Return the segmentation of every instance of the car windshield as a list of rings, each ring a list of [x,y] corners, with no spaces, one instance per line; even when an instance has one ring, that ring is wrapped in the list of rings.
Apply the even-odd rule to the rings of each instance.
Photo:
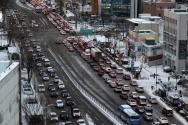
[[[156,98],[152,98],[152,100],[156,100]]]
[[[51,115],[51,117],[58,117],[55,115]]]
[[[139,116],[131,116],[131,119],[139,119]]]

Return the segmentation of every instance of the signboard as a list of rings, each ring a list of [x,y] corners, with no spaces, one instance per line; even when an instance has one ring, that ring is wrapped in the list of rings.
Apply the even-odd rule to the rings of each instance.
[[[179,57],[178,55],[179,59],[186,59],[187,53],[187,40],[179,40]]]
[[[91,29],[87,29],[81,28],[80,31],[80,33],[88,34],[93,33],[93,30]]]
[[[80,6],[79,8],[81,13],[82,12],[91,12],[92,10],[92,6],[84,5],[86,6]]]

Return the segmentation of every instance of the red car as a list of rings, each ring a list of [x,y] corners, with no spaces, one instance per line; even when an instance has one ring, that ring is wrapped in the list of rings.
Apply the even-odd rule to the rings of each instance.
[[[56,40],[55,43],[57,44],[61,44],[62,43],[61,40]]]

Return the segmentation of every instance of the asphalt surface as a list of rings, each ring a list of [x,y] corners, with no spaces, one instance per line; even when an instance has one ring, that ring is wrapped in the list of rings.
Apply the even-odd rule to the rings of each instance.
[[[126,104],[126,100],[124,100],[119,97],[119,93],[115,93],[113,89],[109,87],[107,83],[105,83],[103,79],[96,74],[98,73],[93,70],[86,61],[83,60],[83,59],[77,51],[69,52],[64,44],[59,45],[55,44],[55,39],[66,39],[69,35],[62,36],[59,32],[46,18],[43,14],[37,14],[31,10],[20,7],[16,5],[14,7],[22,12],[27,14],[28,16],[26,21],[31,29],[35,39],[41,43],[41,47],[46,57],[50,59],[51,66],[57,70],[57,73],[60,78],[65,84],[66,88],[75,102],[80,108],[82,114],[82,118],[89,124],[93,123],[97,125],[110,125],[115,124],[109,119],[113,119],[105,116],[94,104],[87,100],[83,93],[80,90],[83,90],[86,94],[95,99],[96,102],[101,104],[101,107],[105,108],[104,107],[115,115],[117,115],[117,110],[118,106],[122,104]],[[162,107],[158,103],[157,105],[153,105],[154,109],[153,114],[155,119],[160,116],[165,116],[161,113]],[[55,104],[56,99],[61,98],[65,103],[65,99],[60,96],[57,98],[53,98],[49,96],[49,92],[48,91],[40,95],[47,98],[49,104]],[[32,28],[30,22],[34,19],[37,23],[43,24],[43,28]],[[48,112],[55,111],[58,115],[61,110],[56,108],[57,107],[53,106],[48,109]],[[167,117],[170,122],[174,124],[181,125],[174,117]],[[141,114],[141,125],[147,125],[152,123],[144,120],[143,119]],[[43,83],[41,77],[35,72],[37,79],[38,83]],[[76,120],[79,118],[72,118],[71,116],[70,120],[76,124]],[[67,110],[70,115],[70,107],[66,106],[63,110]],[[145,91],[142,95],[149,97]],[[135,91],[135,87],[131,87],[131,91]],[[118,75],[117,77],[122,79],[122,75]],[[124,80],[125,84],[129,84],[129,81],[125,81]],[[45,46],[48,45],[48,48]],[[79,90],[78,88],[82,88]]]

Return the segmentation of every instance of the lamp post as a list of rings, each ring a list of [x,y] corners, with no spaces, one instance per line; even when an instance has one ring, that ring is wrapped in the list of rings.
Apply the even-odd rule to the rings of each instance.
[[[54,104],[50,104],[50,105],[45,106],[47,107],[43,107],[43,109],[46,109],[46,125],[47,125],[47,117],[48,107],[54,106]],[[46,102],[47,104],[47,99]]]
[[[156,77],[155,75],[156,79],[156,92],[157,90],[157,83],[158,85],[157,79],[157,75],[158,77],[157,72],[157,59],[156,62]]]

